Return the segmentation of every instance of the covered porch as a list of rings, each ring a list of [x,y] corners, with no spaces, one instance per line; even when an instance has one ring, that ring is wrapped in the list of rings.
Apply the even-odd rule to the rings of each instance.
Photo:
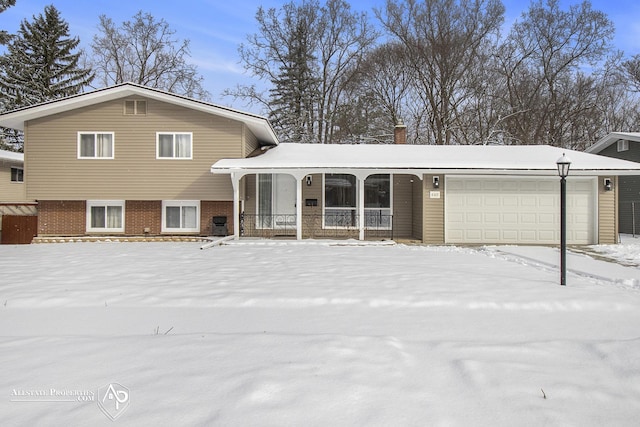
[[[416,174],[396,173],[383,169],[354,170],[350,168],[311,168],[291,169],[274,167],[260,170],[241,170],[230,172],[234,196],[235,218],[233,234],[235,238],[246,237],[312,239],[356,239],[360,240],[421,239],[421,234],[415,232],[414,219],[420,221],[422,217],[421,203],[422,185],[421,176]]]

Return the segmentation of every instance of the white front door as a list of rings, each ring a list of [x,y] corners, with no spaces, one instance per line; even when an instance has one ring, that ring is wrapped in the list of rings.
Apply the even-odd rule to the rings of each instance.
[[[273,211],[275,215],[275,228],[291,228],[296,226],[296,181],[293,176],[286,174],[274,174],[275,181],[274,190],[274,198]]]
[[[286,174],[260,174],[257,181],[258,187],[257,191],[258,197],[257,203],[258,219],[257,223],[259,228],[295,228],[296,224],[296,181],[293,176]]]

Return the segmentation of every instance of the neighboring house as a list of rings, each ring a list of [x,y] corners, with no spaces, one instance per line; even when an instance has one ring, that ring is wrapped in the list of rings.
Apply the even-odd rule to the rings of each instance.
[[[228,177],[210,175],[210,164],[221,158],[243,158],[262,145],[277,144],[276,138],[268,121],[261,117],[129,83],[32,106],[0,115],[0,126],[24,130],[26,198],[38,202],[38,236],[120,235],[171,235],[178,234],[213,235],[212,217],[226,217],[228,227],[233,228],[233,191]]]
[[[213,174],[230,174],[235,190],[234,199],[244,212],[243,222],[234,229],[235,236],[265,236],[286,234],[300,238],[330,237],[336,235],[362,239],[371,236],[389,236],[399,239],[412,239],[431,244],[556,244],[560,241],[559,221],[559,181],[556,162],[565,152],[572,161],[568,185],[568,242],[572,244],[615,243],[618,238],[616,207],[616,182],[619,175],[640,173],[640,164],[547,146],[438,146],[416,145],[323,145],[283,143],[251,158],[231,158],[218,161],[210,168]],[[401,128],[395,130],[400,144],[406,130]]]
[[[13,243],[30,242],[35,234],[35,226],[36,204],[27,199],[24,181],[24,157],[22,153],[0,150],[0,243]]]
[[[617,241],[616,177],[640,173],[640,164],[545,146],[427,146],[405,145],[406,127],[396,126],[396,145],[345,145],[279,144],[267,118],[128,83],[0,114],[0,126],[25,130],[24,182],[26,199],[38,202],[38,236],[99,236],[220,235],[311,238],[382,238],[409,239],[432,244],[470,244],[495,243],[557,244],[559,240],[559,182],[555,161],[565,152],[573,160],[568,186],[568,242],[575,244],[612,243]]]
[[[629,176],[620,176],[618,183],[618,209],[619,229],[621,233],[636,234],[640,231],[640,174]],[[601,139],[585,150],[586,152],[614,158],[640,162],[640,133],[620,132],[613,132]]]

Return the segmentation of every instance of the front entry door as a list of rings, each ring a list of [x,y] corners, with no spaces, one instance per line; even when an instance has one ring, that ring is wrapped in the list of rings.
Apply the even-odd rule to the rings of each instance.
[[[275,174],[274,199],[274,204],[273,211],[276,215],[275,220],[275,228],[288,228],[295,227],[296,223],[296,181],[293,176],[286,174]]]
[[[296,227],[296,181],[293,176],[286,174],[260,174],[258,177],[258,223],[260,228],[292,229]]]

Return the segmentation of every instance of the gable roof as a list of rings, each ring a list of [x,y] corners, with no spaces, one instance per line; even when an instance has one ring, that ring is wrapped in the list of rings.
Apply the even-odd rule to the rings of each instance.
[[[242,172],[246,173],[291,172],[304,170],[308,173],[329,173],[339,171],[359,170],[366,171],[384,171],[389,173],[503,174],[536,175],[557,175],[556,161],[565,153],[571,160],[571,175],[593,176],[599,174],[622,175],[639,175],[640,163],[617,159],[544,145],[495,146],[451,145],[447,146],[427,145],[337,145],[283,143],[278,146],[267,150],[261,155],[255,157],[239,159],[221,159],[211,167],[211,173],[225,173]]]
[[[626,140],[636,142],[640,142],[640,132],[612,132],[595,143],[589,147],[585,151],[588,153],[592,153],[596,154],[602,151],[619,140]]]
[[[46,102],[39,104],[0,114],[0,126],[24,131],[24,123],[27,121],[100,103],[129,96],[140,96],[208,113],[243,122],[254,134],[263,145],[277,145],[278,141],[274,131],[268,120],[264,117],[244,112],[202,101],[133,83],[128,82],[113,86]]]
[[[0,160],[5,161],[9,161],[17,163],[24,163],[24,155],[23,153],[15,152],[4,150],[0,150]]]

